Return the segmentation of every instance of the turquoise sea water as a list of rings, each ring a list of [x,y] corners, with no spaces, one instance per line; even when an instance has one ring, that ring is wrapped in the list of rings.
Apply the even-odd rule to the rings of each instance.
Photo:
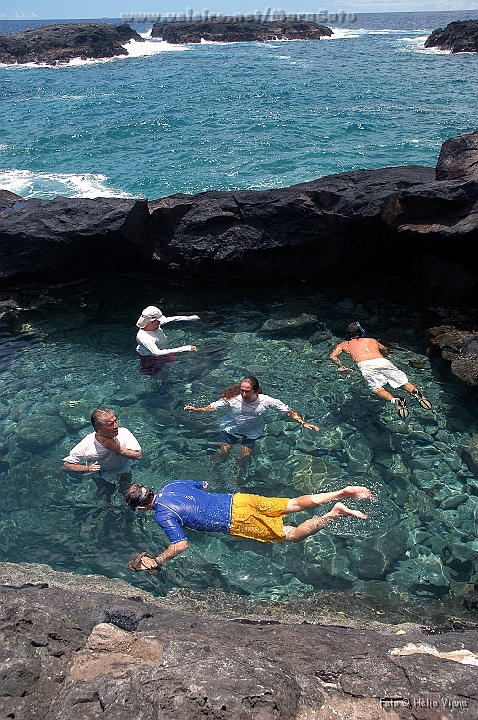
[[[209,189],[268,188],[288,185],[347,170],[417,163],[433,166],[444,139],[475,128],[478,67],[476,54],[451,55],[422,47],[431,30],[452,20],[478,16],[478,11],[451,13],[401,13],[382,15],[359,15],[356,23],[333,24],[334,37],[318,42],[293,42],[210,44],[173,46],[154,39],[130,47],[131,57],[59,67],[0,67],[1,108],[0,185],[21,195],[49,197],[60,194],[71,196],[123,195],[153,199],[178,192],[194,193]],[[0,23],[0,32],[23,29],[31,23]],[[146,34],[146,26],[135,26]]]
[[[390,296],[385,285],[368,296],[353,288],[253,287],[220,284],[210,288],[167,286],[158,279],[126,277],[88,281],[62,288],[18,292],[21,312],[0,326],[0,485],[0,559],[46,563],[57,569],[122,577],[160,594],[175,586],[197,589],[212,587],[272,599],[300,596],[324,588],[373,593],[403,599],[439,597],[475,579],[477,556],[478,479],[462,452],[477,434],[476,395],[452,377],[447,363],[427,357],[428,327],[442,322],[439,314],[422,312],[407,288],[400,297]],[[154,198],[174,193],[284,186],[345,170],[415,163],[433,166],[445,138],[476,128],[477,56],[424,51],[423,42],[431,30],[454,19],[478,16],[476,12],[360,16],[357,24],[334,27],[335,38],[327,41],[185,46],[177,47],[150,40],[131,49],[132,57],[58,67],[0,67],[2,100],[0,186],[28,197],[123,195]],[[366,523],[346,519],[302,544],[278,547],[189,531],[190,551],[167,566],[159,577],[131,575],[124,566],[133,550],[160,551],[166,542],[151,517],[129,514],[117,492],[99,493],[89,476],[69,476],[60,471],[62,457],[89,431],[88,416],[100,404],[113,405],[120,421],[140,439],[145,458],[134,466],[134,479],[157,488],[174,477],[209,479],[212,489],[289,496],[356,483],[371,486],[377,497]],[[250,373],[259,377],[266,393],[282,399],[321,427],[319,435],[272,414],[247,474],[239,480],[232,461],[213,471],[218,416],[185,414],[185,403],[200,405],[217,398],[219,389]],[[356,319],[393,349],[392,358],[434,403],[431,413],[410,402],[410,419],[401,422],[391,407],[370,396],[357,371],[340,378],[327,357],[350,320]],[[157,303],[166,314],[199,313],[202,322],[167,326],[172,344],[196,343],[199,351],[178,356],[169,385],[156,395],[136,369],[134,324],[143,306]],[[299,331],[267,333],[261,329],[268,318],[287,320],[305,313],[316,317]],[[0,23],[0,32],[23,30],[25,23]]]

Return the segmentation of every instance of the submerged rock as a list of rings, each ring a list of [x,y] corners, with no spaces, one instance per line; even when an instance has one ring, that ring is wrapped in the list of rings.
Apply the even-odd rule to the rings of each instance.
[[[271,318],[266,321],[260,330],[264,332],[293,332],[302,329],[311,325],[317,324],[318,320],[317,316],[310,314],[302,313],[299,317],[280,319]]]
[[[0,35],[0,62],[7,64],[17,64],[30,63],[55,65],[68,62],[74,58],[89,59],[109,58],[128,54],[124,46],[132,39],[139,42],[144,42],[143,38],[126,24],[116,26],[109,23],[89,22],[48,25],[20,32]]]
[[[18,443],[22,448],[31,452],[37,452],[57,443],[65,437],[66,433],[66,429],[59,417],[44,415],[29,416],[21,420],[16,427],[16,438]]]
[[[318,40],[322,37],[333,35],[332,29],[316,23],[298,20],[266,21],[239,21],[223,19],[173,22],[166,23],[160,22],[153,25],[151,36],[160,38],[169,43],[176,44],[199,43],[203,40],[211,42],[240,42],[286,40]]]
[[[441,28],[435,29],[425,42],[425,48],[436,47],[442,50],[447,50],[453,53],[462,52],[478,52],[478,20],[466,20],[464,21],[455,21],[447,25],[445,29]]]

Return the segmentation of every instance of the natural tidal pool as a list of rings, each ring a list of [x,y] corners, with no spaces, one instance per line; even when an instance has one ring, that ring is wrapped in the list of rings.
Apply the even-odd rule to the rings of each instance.
[[[384,289],[369,294],[349,287],[316,288],[302,283],[255,287],[230,280],[214,287],[166,285],[162,279],[135,276],[90,280],[61,287],[25,290],[15,293],[20,309],[0,326],[0,487],[0,560],[11,562],[46,563],[56,570],[121,578],[161,596],[174,587],[197,591],[222,590],[250,598],[295,599],[323,589],[383,596],[402,602],[443,598],[475,580],[477,561],[478,476],[468,463],[466,449],[476,444],[478,431],[477,394],[453,378],[447,362],[427,355],[429,326],[443,324],[438,313],[426,312],[408,290],[400,297]],[[157,489],[173,479],[207,479],[213,492],[241,491],[289,497],[356,484],[371,487],[377,502],[346,501],[369,514],[369,520],[341,519],[303,543],[277,546],[188,530],[189,551],[167,564],[156,576],[132,573],[124,566],[134,551],[160,552],[167,544],[151,513],[130,513],[117,490],[100,494],[90,474],[65,474],[60,468],[70,449],[92,429],[88,419],[97,406],[113,407],[121,424],[135,434],[143,449],[143,460],[132,463],[133,480]],[[250,374],[257,376],[266,394],[279,398],[321,429],[318,434],[272,411],[247,471],[239,477],[233,458],[216,469],[213,463],[220,413],[186,413],[183,405],[203,406],[219,398],[220,390]],[[390,357],[434,404],[429,412],[407,396],[410,416],[402,421],[392,406],[371,395],[356,368],[344,377],[327,358],[349,322],[356,320],[391,350]],[[148,378],[140,374],[135,349],[136,321],[143,307],[157,304],[166,315],[198,313],[200,322],[171,323],[164,328],[172,346],[194,343],[198,351],[178,354],[168,383],[154,393]],[[311,515],[293,515],[293,524]]]

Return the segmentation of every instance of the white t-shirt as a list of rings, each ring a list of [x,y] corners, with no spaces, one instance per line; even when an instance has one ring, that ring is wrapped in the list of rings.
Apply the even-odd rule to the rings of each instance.
[[[290,408],[280,400],[271,397],[264,394],[259,394],[257,400],[248,403],[244,402],[241,395],[235,397],[228,400],[222,399],[209,404],[215,409],[229,406],[229,409],[225,416],[220,423],[221,429],[233,435],[244,435],[251,439],[257,439],[263,433],[265,422],[261,416],[269,409],[274,409],[283,413],[289,412]]]
[[[129,471],[132,460],[116,453],[108,449],[99,443],[95,436],[95,431],[85,437],[71,450],[69,455],[63,459],[66,462],[74,464],[83,464],[86,459],[88,465],[96,461],[100,464],[101,468],[98,474],[104,479],[108,479],[114,477],[119,474]],[[140,451],[141,447],[136,439],[128,429],[120,427],[116,438],[114,438],[121,448],[136,451]]]
[[[140,355],[147,356],[152,355],[157,356],[192,350],[192,345],[187,345],[174,348],[168,348],[168,341],[166,336],[161,327],[162,325],[172,321],[189,320],[195,320],[200,318],[196,315],[190,316],[178,316],[166,317],[164,316],[160,319],[160,327],[153,331],[147,331],[140,328],[136,336],[138,344],[136,350]]]

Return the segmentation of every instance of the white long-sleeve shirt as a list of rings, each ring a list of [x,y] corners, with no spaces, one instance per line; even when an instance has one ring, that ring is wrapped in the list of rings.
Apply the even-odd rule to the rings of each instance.
[[[136,338],[138,344],[136,350],[140,355],[145,356],[153,355],[158,356],[181,352],[191,351],[193,346],[189,345],[171,348],[168,348],[168,341],[167,337],[163,331],[161,325],[174,321],[191,320],[200,319],[196,314],[189,316],[174,316],[168,317],[162,316],[160,321],[160,327],[153,331],[147,331],[141,328],[137,333]]]

